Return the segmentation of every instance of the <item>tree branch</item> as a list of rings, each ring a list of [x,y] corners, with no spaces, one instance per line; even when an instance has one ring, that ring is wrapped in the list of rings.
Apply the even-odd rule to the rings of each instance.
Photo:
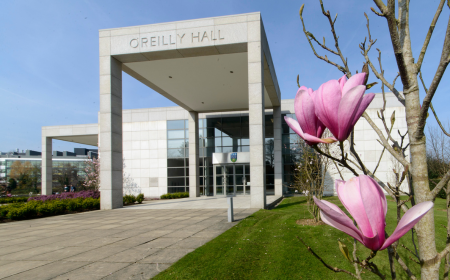
[[[450,61],[450,17],[449,17],[444,44],[439,65],[437,69],[434,77],[431,83],[427,93],[423,101],[421,110],[419,116],[417,129],[415,132],[414,137],[418,140],[422,139],[424,135],[424,128],[426,123],[427,113],[431,103],[433,97],[448,65]]]
[[[437,196],[439,192],[440,192],[449,181],[450,179],[450,169],[442,178],[440,181],[431,192],[431,197],[433,201]]]
[[[416,71],[419,72],[421,68],[425,54],[431,38],[433,32],[436,24],[440,15],[442,11],[445,0],[441,0],[441,1],[435,14],[430,26],[421,50],[418,60],[416,64]]]

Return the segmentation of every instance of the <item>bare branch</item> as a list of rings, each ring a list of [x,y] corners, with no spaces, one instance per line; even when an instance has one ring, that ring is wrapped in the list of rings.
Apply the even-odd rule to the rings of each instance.
[[[431,198],[434,200],[436,198],[438,194],[444,187],[449,181],[450,179],[450,169],[442,178],[440,181],[431,192]]]
[[[375,131],[379,137],[383,145],[404,167],[409,166],[409,162],[406,161],[399,152],[395,151],[393,147],[389,145],[389,143],[381,131],[376,125],[366,112],[364,112],[362,116],[363,117],[365,118],[370,125]]]
[[[313,256],[319,260],[325,267],[332,271],[336,273],[341,272],[345,273],[357,279],[358,279],[357,275],[353,274],[353,273],[346,270],[337,268],[338,267],[333,267],[329,265],[319,256],[312,250],[312,248],[305,243],[301,237],[300,239],[297,235],[297,240],[298,238],[301,242]]]
[[[426,95],[423,101],[422,106],[419,117],[417,129],[415,132],[414,137],[419,140],[424,136],[424,128],[426,123],[427,113],[430,106],[432,100],[444,73],[450,61],[450,17],[449,17],[444,44],[439,65]]]
[[[427,34],[422,48],[417,62],[416,65],[416,71],[419,72],[421,68],[425,54],[431,38],[433,32],[436,24],[441,13],[445,2],[445,0],[441,0],[440,2],[437,10],[432,21]]]

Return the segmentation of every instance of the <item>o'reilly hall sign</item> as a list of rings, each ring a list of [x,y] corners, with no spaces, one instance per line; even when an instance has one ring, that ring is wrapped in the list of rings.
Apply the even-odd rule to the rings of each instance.
[[[141,48],[141,50],[165,46],[177,45],[180,47],[184,45],[189,45],[201,43],[211,43],[215,41],[220,41],[225,39],[223,31],[219,29],[214,31],[212,27],[211,29],[207,30],[199,30],[187,32],[176,32],[178,31],[162,32],[153,33],[146,35],[140,35],[139,37],[131,38],[128,43],[130,48]]]

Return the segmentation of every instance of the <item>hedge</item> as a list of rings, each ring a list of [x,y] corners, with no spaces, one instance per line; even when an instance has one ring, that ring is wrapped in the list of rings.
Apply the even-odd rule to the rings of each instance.
[[[49,216],[73,212],[77,212],[89,210],[96,210],[100,209],[100,199],[91,197],[85,198],[78,197],[80,198],[69,199],[53,200],[42,201],[38,200],[32,200],[26,203],[16,203],[3,206],[0,206],[0,219],[6,219],[17,220],[26,219]]]
[[[39,201],[60,200],[64,199],[83,198],[94,198],[96,199],[100,197],[100,193],[99,191],[89,190],[90,191],[70,192],[65,192],[60,194],[50,195],[42,195],[34,197],[31,197],[27,200],[30,201],[35,200]]]
[[[161,194],[161,199],[171,199],[184,198],[189,197],[189,192],[179,192],[177,193],[170,193],[162,195]]]
[[[0,198],[0,204],[16,203],[23,202],[27,202],[28,198],[29,197],[3,197],[5,198]]]
[[[123,196],[123,205],[127,205],[134,204],[136,202],[138,202],[140,205],[144,199],[144,195],[143,194],[139,194],[138,196],[131,195],[127,195]]]

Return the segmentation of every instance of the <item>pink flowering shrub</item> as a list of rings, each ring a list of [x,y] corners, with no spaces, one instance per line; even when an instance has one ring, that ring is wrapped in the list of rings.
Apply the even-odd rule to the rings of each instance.
[[[42,201],[57,200],[67,199],[84,198],[82,199],[91,198],[98,199],[100,196],[100,192],[95,190],[89,190],[87,191],[74,192],[72,193],[70,192],[52,195],[43,195],[35,197],[31,197],[27,200],[30,201],[34,200],[38,201]]]

